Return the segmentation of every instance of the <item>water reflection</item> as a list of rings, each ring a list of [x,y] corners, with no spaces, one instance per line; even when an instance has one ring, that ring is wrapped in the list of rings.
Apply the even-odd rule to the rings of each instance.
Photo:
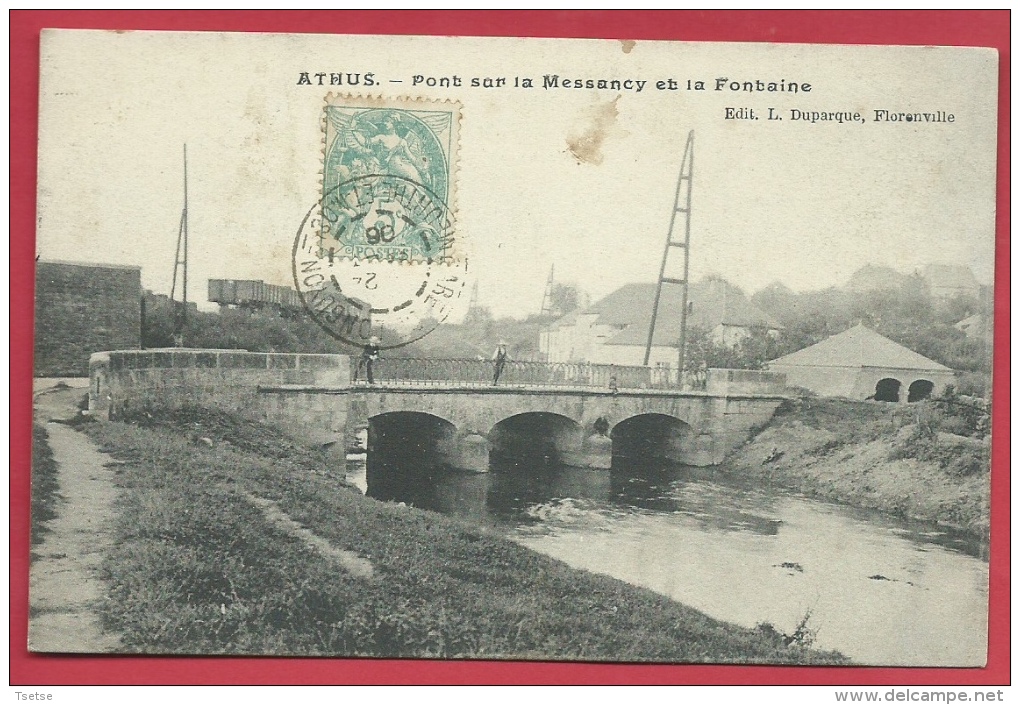
[[[818,647],[838,649],[862,663],[893,665],[979,665],[983,663],[987,631],[987,564],[979,559],[982,544],[971,536],[921,523],[902,522],[874,512],[856,510],[742,482],[715,470],[655,464],[616,463],[611,471],[573,468],[542,462],[497,463],[488,474],[463,473],[438,467],[412,471],[412,463],[368,463],[368,495],[384,500],[402,502],[493,527],[514,540],[580,568],[604,573],[655,590],[725,620],[748,626],[767,620],[789,633],[809,610],[818,633]]]
[[[528,464],[504,462],[494,464],[490,473],[480,474],[462,472],[438,466],[423,469],[410,463],[370,463],[367,472],[368,496],[385,501],[403,502],[413,506],[488,524],[508,527],[553,521],[561,516],[574,515],[579,506],[585,511],[610,516],[635,512],[664,513],[684,516],[702,528],[729,531],[745,531],[765,535],[775,534],[782,522],[775,515],[776,495],[751,488],[720,484],[716,471],[663,464],[615,463],[611,471],[585,469],[545,463]]]

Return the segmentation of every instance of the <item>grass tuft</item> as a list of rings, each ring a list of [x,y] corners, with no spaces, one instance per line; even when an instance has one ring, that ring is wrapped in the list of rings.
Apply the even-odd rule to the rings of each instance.
[[[60,498],[57,474],[58,469],[48,442],[48,434],[44,426],[37,423],[33,425],[32,452],[31,491],[31,544],[34,548],[39,545],[48,531],[47,523],[57,517],[56,506]]]

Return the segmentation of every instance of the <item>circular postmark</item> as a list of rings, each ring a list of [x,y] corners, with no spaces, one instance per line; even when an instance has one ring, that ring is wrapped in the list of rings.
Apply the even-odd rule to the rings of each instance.
[[[293,268],[295,284],[305,308],[316,322],[333,337],[354,346],[366,346],[374,336],[382,349],[404,346],[429,334],[451,314],[465,286],[466,262],[453,257],[454,226],[446,203],[427,187],[407,177],[383,173],[349,179],[332,188],[306,213],[293,247]]]

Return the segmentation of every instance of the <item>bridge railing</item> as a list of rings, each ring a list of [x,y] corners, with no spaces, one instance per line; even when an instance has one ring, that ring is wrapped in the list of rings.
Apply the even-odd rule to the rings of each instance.
[[[550,386],[634,389],[664,388],[675,386],[675,377],[670,378],[669,370],[648,367],[581,363],[550,363],[508,360],[499,375],[498,386]],[[398,383],[437,386],[451,383],[478,386],[493,385],[496,364],[491,360],[415,358],[381,358],[373,362],[373,377],[376,384]],[[364,363],[352,357],[352,378],[361,384],[368,381]]]

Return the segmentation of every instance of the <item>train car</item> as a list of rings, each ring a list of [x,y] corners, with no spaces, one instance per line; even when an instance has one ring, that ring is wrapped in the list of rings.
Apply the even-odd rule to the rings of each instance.
[[[224,305],[258,308],[269,306],[285,309],[299,309],[302,305],[299,293],[290,287],[268,284],[260,280],[232,280],[210,279],[208,287],[210,302],[217,303]]]

